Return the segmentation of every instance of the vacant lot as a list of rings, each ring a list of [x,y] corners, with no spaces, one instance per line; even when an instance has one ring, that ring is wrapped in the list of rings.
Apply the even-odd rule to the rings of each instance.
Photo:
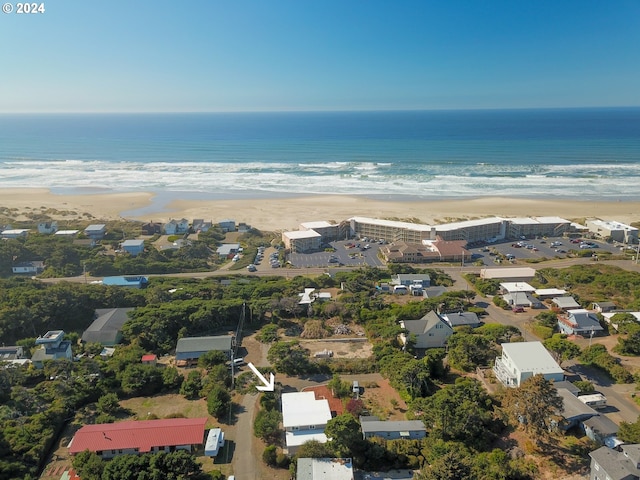
[[[372,345],[366,338],[344,339],[332,339],[310,340],[300,339],[301,346],[307,349],[311,352],[312,358],[315,353],[328,350],[333,352],[333,358],[368,358],[372,356]]]

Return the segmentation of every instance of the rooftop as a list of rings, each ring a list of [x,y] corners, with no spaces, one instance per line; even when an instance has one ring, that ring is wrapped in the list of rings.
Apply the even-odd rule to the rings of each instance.
[[[87,449],[94,452],[99,451],[138,448],[140,452],[149,452],[153,446],[199,445],[204,443],[204,428],[208,418],[176,418],[170,419],[135,421],[127,421],[105,424],[86,425],[76,432],[69,446],[69,452],[74,455]]]
[[[521,372],[531,372],[534,374],[541,374],[562,373],[563,371],[543,345],[541,342],[536,341],[532,342],[527,342],[505,343],[501,344],[503,351],[503,355],[507,355],[517,366]]]
[[[353,480],[354,476],[352,462],[350,458],[300,458],[297,463],[297,471],[296,480]]]
[[[290,427],[314,425],[325,425],[332,417],[327,399],[317,400],[313,391],[303,392],[282,393],[282,399],[283,425],[286,428]]]

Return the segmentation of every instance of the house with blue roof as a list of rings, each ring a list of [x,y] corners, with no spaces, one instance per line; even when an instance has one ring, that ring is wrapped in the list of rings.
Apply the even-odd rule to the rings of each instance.
[[[148,282],[147,277],[141,276],[114,276],[110,277],[106,277],[102,280],[103,285],[111,286],[115,286],[137,288],[142,288],[146,286]]]

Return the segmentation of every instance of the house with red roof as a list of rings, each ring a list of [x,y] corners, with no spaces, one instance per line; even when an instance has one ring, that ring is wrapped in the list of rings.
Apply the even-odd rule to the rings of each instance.
[[[205,439],[205,425],[208,418],[174,418],[168,419],[133,421],[127,421],[105,424],[87,425],[78,430],[69,445],[69,453],[73,455],[86,450],[93,452],[105,459],[109,459],[121,454],[155,453],[160,452],[171,452],[177,450],[193,451],[203,447]]]

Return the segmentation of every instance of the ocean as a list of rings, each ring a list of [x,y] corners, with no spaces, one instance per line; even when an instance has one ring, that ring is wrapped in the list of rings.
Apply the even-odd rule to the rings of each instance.
[[[397,200],[472,198],[487,196],[597,200],[640,200],[640,108],[580,109],[278,113],[100,114],[38,114],[0,115],[0,184],[4,187],[44,187],[59,193],[146,191],[182,198],[252,198],[314,194],[350,194]]]

